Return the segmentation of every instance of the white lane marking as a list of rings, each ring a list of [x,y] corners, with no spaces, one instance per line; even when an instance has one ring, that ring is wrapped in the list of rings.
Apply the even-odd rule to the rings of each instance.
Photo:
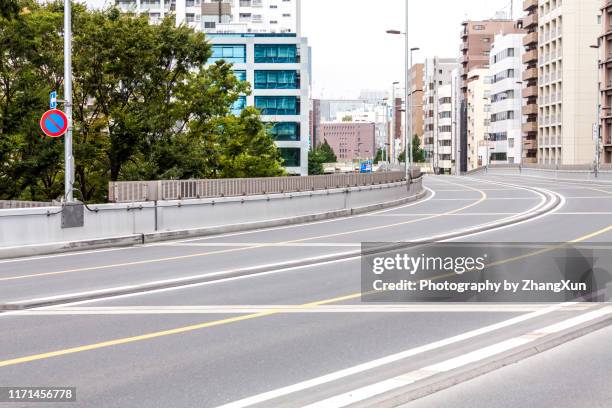
[[[472,364],[528,344],[551,333],[551,331],[544,328],[488,346],[478,350],[410,372],[373,384],[308,405],[309,408],[334,408],[347,406],[405,386],[435,375]],[[557,326],[556,332],[575,327],[609,314],[610,310],[603,309],[579,316],[549,327]]]
[[[223,283],[235,280],[253,278],[302,269],[323,266],[357,260],[360,259],[360,254],[352,257],[348,257],[331,261],[323,261],[300,266],[282,268],[282,264],[262,265],[253,268],[277,266],[281,269],[229,278],[225,278],[208,282],[196,283],[161,289],[150,290],[139,292],[121,295],[110,296],[98,299],[80,301],[64,304],[67,305],[74,305],[94,302],[107,301],[132,297],[141,296],[191,288],[213,284]],[[443,236],[449,233],[426,237],[415,238],[422,241],[429,241],[440,240],[440,242],[449,242],[455,240],[462,239],[481,234],[477,232],[469,232],[484,225],[495,224],[493,221],[492,223],[482,224],[449,232],[455,234],[463,234],[459,237],[450,239],[442,240]],[[31,303],[45,301],[51,301],[69,296],[86,296],[107,291],[116,291],[117,288],[112,287],[100,290],[74,293],[67,293],[60,295],[49,297],[25,300],[18,300],[7,304],[24,303]],[[205,276],[213,276],[245,269],[243,268],[226,271],[221,271],[209,274],[184,277],[176,279],[151,282],[147,282],[148,285],[164,282],[164,283],[182,281],[188,280]],[[541,202],[530,210],[519,215],[527,214],[530,211],[534,211],[546,203],[546,197],[540,192],[536,193],[541,197]],[[540,218],[546,215],[546,213],[535,218],[506,226],[497,228],[495,230],[503,229],[522,224]],[[322,259],[331,256],[338,255],[342,255],[342,252],[337,254],[328,254],[324,256],[309,258],[311,260]],[[132,289],[146,286],[144,285],[138,285],[136,286],[121,286],[122,291],[127,288]],[[0,318],[11,314],[15,312],[0,313]],[[510,220],[512,217],[497,221]],[[493,184],[498,184],[495,182],[487,182]],[[517,186],[518,189],[526,189]]]
[[[179,306],[108,306],[96,307],[52,306],[28,310],[13,312],[13,316],[23,316],[74,315],[145,315],[168,314],[246,314],[268,312],[285,313],[421,313],[523,313],[532,312],[548,308],[551,304],[533,304],[529,305],[517,304],[436,304],[420,305],[416,304],[400,305],[380,305],[340,304],[338,305],[323,305],[312,308],[305,308],[301,305],[201,305]],[[577,304],[573,307],[568,306],[563,310],[584,310],[590,308],[590,305],[582,304]]]
[[[554,193],[549,190],[546,190],[547,192],[557,196],[561,200],[557,207],[550,212],[546,212],[533,218],[508,225],[500,227],[490,229],[486,231],[478,232],[473,233],[465,236],[441,241],[442,242],[451,242],[460,239],[478,236],[500,231],[507,229],[514,228],[518,226],[536,221],[549,216],[553,215],[566,206],[566,197],[559,193]]]
[[[399,206],[395,206],[387,209],[379,210],[373,212],[326,220],[316,221],[277,227],[273,227],[232,233],[213,235],[215,236],[193,238],[171,241],[177,243],[219,238],[237,236],[247,234],[291,228],[298,228],[307,225],[314,225],[333,222],[338,222],[344,220],[362,217],[366,215],[375,214],[393,211],[418,205],[425,203],[432,199],[436,196],[436,192],[427,186],[422,187],[430,193],[425,198]],[[67,257],[101,253],[113,251],[118,251],[138,249],[161,246],[165,243],[152,243],[150,244],[129,246],[127,247],[102,249],[86,251],[79,251],[67,253],[43,255],[34,257],[26,257],[6,259],[0,260],[0,264],[22,262]]]
[[[487,197],[487,201],[492,200],[497,201],[501,201],[505,200],[510,201],[531,200],[531,201],[539,199],[536,197],[531,197],[533,198],[525,197],[513,197],[503,198]],[[435,198],[437,199],[432,199],[432,201],[474,201],[474,199],[458,198]]]
[[[392,363],[427,352],[463,341],[504,328],[512,326],[559,310],[573,303],[565,303],[548,307],[542,310],[522,315],[497,323],[477,329],[455,336],[404,351],[338,371],[315,378],[243,399],[224,405],[219,408],[240,408],[264,402],[321,385]]]
[[[160,246],[192,247],[246,247],[255,246],[278,247],[324,247],[322,248],[331,247],[361,247],[361,242],[351,243],[285,243],[281,242],[263,243],[225,242],[207,242],[203,243],[195,242],[179,242],[181,243],[167,242],[169,243],[160,244]]]
[[[493,212],[489,213],[485,212],[476,212],[472,213],[466,212],[456,213],[445,215],[449,217],[464,216],[497,216],[512,215],[516,215],[519,213],[513,212]],[[370,217],[391,217],[416,216],[414,217],[421,216],[432,216],[437,214],[431,213],[425,213],[405,214],[399,213],[401,214],[387,214],[373,215]]]

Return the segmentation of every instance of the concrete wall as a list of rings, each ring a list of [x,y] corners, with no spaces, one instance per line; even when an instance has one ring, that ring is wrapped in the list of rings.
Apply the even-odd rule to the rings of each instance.
[[[551,179],[562,180],[595,181],[601,183],[612,183],[612,170],[601,170],[596,174],[590,170],[562,170],[538,168],[530,168],[514,166],[512,167],[496,167],[487,169],[483,167],[467,173],[468,174],[475,174],[510,175],[518,175]]]
[[[58,252],[75,248],[126,245],[175,238],[205,235],[281,225],[338,217],[395,205],[416,199],[423,194],[420,178],[413,181],[408,188],[405,182],[320,191],[241,197],[232,197],[209,199],[94,205],[84,210],[84,227],[61,229],[62,207],[52,207],[0,210],[0,258],[41,253]]]

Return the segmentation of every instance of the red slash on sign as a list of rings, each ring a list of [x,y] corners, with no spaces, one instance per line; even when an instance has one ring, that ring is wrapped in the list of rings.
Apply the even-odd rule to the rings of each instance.
[[[40,124],[41,129],[47,136],[52,137],[58,137],[63,135],[66,131],[68,127],[68,120],[64,112],[57,109],[53,109],[44,113],[41,119]]]

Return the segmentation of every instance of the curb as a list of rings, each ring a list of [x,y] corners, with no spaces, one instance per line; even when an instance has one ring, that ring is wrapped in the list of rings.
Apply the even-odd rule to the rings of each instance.
[[[517,363],[528,358],[544,352],[608,326],[612,325],[612,316],[608,314],[583,325],[552,335],[547,336],[542,339],[472,364],[466,367],[454,370],[447,373],[438,374],[432,377],[389,393],[363,401],[352,406],[358,407],[400,407],[416,400],[433,394],[499,369],[509,365]]]
[[[221,272],[200,276],[169,280],[134,286],[123,286],[119,288],[83,293],[71,296],[34,299],[28,302],[0,304],[0,312],[20,310],[51,306],[68,303],[106,298],[111,297],[191,285],[231,278],[246,276],[266,272],[278,271],[283,269],[317,265],[318,264],[360,257],[362,251],[352,251],[343,253],[313,258],[302,259],[297,261],[268,265],[264,265]],[[559,196],[551,195],[554,199],[544,204],[542,208],[532,213],[526,214],[520,217],[512,218],[497,224],[491,223],[460,231],[435,237],[435,240],[448,240],[471,234],[484,232],[538,217],[556,208],[560,201]],[[376,252],[382,252],[390,250],[396,247],[403,247],[406,243],[396,243],[377,248]],[[432,238],[425,241],[411,241],[411,245],[427,244],[432,242]]]

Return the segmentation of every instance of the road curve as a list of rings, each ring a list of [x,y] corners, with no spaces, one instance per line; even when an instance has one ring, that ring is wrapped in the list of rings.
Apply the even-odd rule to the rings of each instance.
[[[592,312],[591,305],[556,307],[525,305],[461,305],[451,308],[439,304],[419,307],[408,305],[369,306],[359,303],[360,280],[358,259],[341,259],[330,262],[289,268],[180,287],[23,311],[0,313],[0,383],[19,386],[54,385],[77,386],[77,406],[90,407],[244,406],[300,406],[319,403],[418,369],[476,351],[545,326]],[[363,242],[417,241],[504,220],[540,208],[547,200],[541,191],[550,190],[563,197],[561,205],[533,219],[454,240],[478,242],[562,242],[582,240],[607,242],[612,236],[612,216],[609,212],[612,188],[574,183],[554,183],[510,177],[481,176],[472,178],[430,177],[425,180],[431,194],[418,203],[344,219],[131,248],[0,261],[1,303],[56,296],[273,263],[280,263],[353,251]],[[561,218],[566,228],[558,228]]]

